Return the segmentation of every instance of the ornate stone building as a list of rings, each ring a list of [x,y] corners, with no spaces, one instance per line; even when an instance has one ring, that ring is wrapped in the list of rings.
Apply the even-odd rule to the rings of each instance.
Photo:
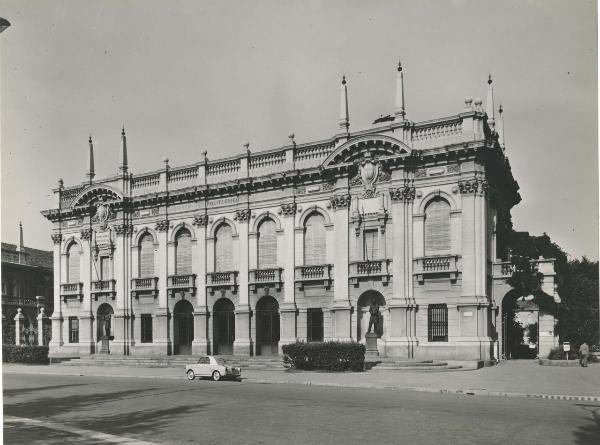
[[[501,350],[496,320],[501,320],[501,302],[510,265],[503,262],[510,209],[521,200],[503,145],[501,114],[497,127],[494,121],[492,85],[490,79],[486,112],[480,99],[467,99],[457,115],[416,123],[405,118],[402,68],[398,66],[395,113],[376,120],[370,129],[350,132],[346,80],[342,80],[339,127],[334,136],[314,143],[296,144],[293,134],[287,146],[252,154],[246,142],[242,154],[212,161],[204,151],[196,164],[179,167],[165,166],[149,173],[133,175],[128,172],[126,137],[123,130],[118,175],[99,180],[94,177],[93,146],[89,140],[88,170],[84,184],[54,189],[55,207],[42,213],[53,223],[55,303],[51,349],[52,353],[173,354],[277,354],[285,342],[325,340],[364,341],[370,302],[380,304],[384,322],[378,345],[380,355],[422,358],[490,359]],[[552,281],[545,287],[553,293]]]

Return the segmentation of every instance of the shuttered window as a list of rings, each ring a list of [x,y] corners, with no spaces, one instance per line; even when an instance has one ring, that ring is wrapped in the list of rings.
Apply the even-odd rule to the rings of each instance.
[[[314,212],[307,219],[305,225],[304,250],[304,261],[306,265],[311,265],[326,264],[326,251],[325,222],[324,218],[321,214]]]
[[[227,224],[221,224],[218,228],[215,234],[215,271],[231,271],[233,268],[232,254],[233,256],[232,235],[232,228]]]
[[[112,260],[107,256],[102,256],[104,257],[100,257],[100,269],[101,267],[100,274],[101,272],[100,279],[103,280],[107,280],[112,279]]]
[[[425,255],[433,255],[450,253],[450,206],[447,201],[440,199],[436,199],[427,205],[425,212]]]
[[[79,247],[76,243],[72,243],[69,247],[67,257],[68,257],[67,274],[67,283],[76,283],[80,282],[80,258]]]
[[[178,275],[192,274],[191,233],[186,229],[181,229],[176,236],[176,255],[175,274]]]
[[[374,230],[366,230],[363,232],[364,236],[363,241],[363,252],[364,260],[371,260],[379,258],[378,239],[378,230],[376,229]]]
[[[276,223],[271,219],[265,219],[260,225],[258,231],[258,268],[269,268],[277,266],[277,244]]]
[[[154,242],[153,238],[151,234],[147,233],[141,238],[139,245],[139,275],[141,278],[154,277]]]

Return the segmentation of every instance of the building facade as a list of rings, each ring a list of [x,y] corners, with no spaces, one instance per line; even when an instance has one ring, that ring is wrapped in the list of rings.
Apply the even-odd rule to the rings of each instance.
[[[204,151],[198,164],[171,168],[167,159],[160,170],[134,176],[128,172],[126,136],[123,130],[118,175],[96,180],[91,138],[85,183],[67,187],[61,181],[54,191],[55,207],[42,213],[53,223],[55,304],[51,353],[171,354],[210,353],[218,354],[267,355],[280,353],[282,344],[298,341],[364,341],[370,303],[379,303],[384,323],[378,346],[381,355],[415,358],[490,359],[501,351],[496,320],[501,320],[501,295],[511,290],[505,284],[510,265],[504,262],[510,209],[521,200],[503,146],[501,116],[497,127],[494,120],[492,83],[489,79],[487,113],[481,100],[466,99],[462,110],[454,116],[416,123],[405,118],[402,68],[398,66],[395,113],[376,120],[370,129],[350,132],[346,80],[342,81],[339,124],[335,136],[313,143],[297,144],[291,134],[289,146],[253,153],[245,143],[241,155],[212,161]],[[545,286],[553,293],[553,281]]]
[[[52,314],[54,301],[53,294],[53,252],[25,247],[23,241],[23,230],[20,223],[19,228],[19,245],[1,242],[2,272],[2,327],[3,343],[8,344],[15,344],[19,335],[19,344],[38,344],[39,337],[38,335],[39,327],[42,326],[42,342],[47,343],[51,336],[50,331],[51,326],[40,315],[43,309],[43,315],[47,316]],[[20,319],[18,333],[17,333],[15,317]]]

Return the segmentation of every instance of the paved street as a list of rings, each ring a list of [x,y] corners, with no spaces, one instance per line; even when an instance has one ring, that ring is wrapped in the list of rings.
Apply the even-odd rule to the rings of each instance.
[[[20,375],[4,373],[4,440],[6,444],[101,443],[192,443],[215,444],[376,443],[381,444],[478,443],[579,444],[596,443],[600,434],[600,403],[458,395],[372,389],[317,387],[294,385],[180,380],[48,375]]]

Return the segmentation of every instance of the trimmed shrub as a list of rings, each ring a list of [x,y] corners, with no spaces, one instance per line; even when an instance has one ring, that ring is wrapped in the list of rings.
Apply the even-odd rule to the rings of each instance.
[[[49,364],[48,354],[50,349],[46,346],[29,346],[3,345],[2,350],[2,361],[5,363],[14,363],[37,364]]]
[[[364,371],[365,345],[352,342],[313,342],[309,343],[299,342],[285,345],[281,348],[284,354],[284,366],[302,370],[350,371]]]
[[[553,360],[567,360],[567,353],[563,350],[562,346],[558,348],[554,348],[549,352],[548,359]],[[569,360],[578,359],[580,353],[572,348],[568,353]]]

